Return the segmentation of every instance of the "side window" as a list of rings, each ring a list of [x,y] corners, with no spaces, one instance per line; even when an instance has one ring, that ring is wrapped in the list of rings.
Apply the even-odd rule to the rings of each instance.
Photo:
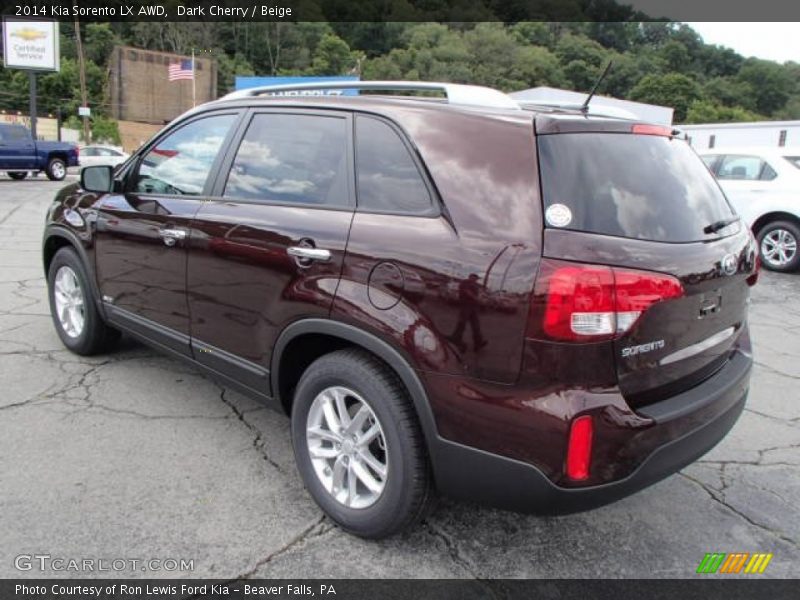
[[[761,178],[762,171],[766,163],[757,156],[726,155],[723,159],[718,170],[718,176],[720,179],[733,180],[757,180]]]
[[[202,193],[214,161],[227,134],[238,115],[219,115],[196,120],[182,127],[161,139],[142,158],[137,172],[134,176],[130,188],[138,193],[176,195],[198,195]]]
[[[23,127],[16,126],[9,129],[9,136],[12,141],[17,142],[31,141],[31,136],[28,130]]]
[[[255,114],[249,125],[234,158],[223,193],[223,197],[268,202],[282,202],[326,206],[345,206],[350,204],[347,177],[347,120],[341,117],[295,114],[269,114]]]
[[[81,149],[80,153],[82,156],[89,157],[97,156],[98,152],[96,148],[90,147],[85,148]]]
[[[777,173],[767,162],[763,162],[762,170],[759,178],[762,180],[772,180],[777,177]]]
[[[383,121],[368,117],[356,117],[356,164],[358,205],[359,209],[417,214],[429,211],[432,204],[430,193],[409,150],[395,130]]]
[[[715,164],[720,155],[705,155],[700,157],[711,172],[714,173],[715,171]]]

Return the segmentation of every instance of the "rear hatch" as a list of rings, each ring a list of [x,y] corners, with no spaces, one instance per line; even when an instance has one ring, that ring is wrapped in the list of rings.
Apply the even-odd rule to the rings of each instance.
[[[607,340],[613,349],[620,388],[631,406],[640,406],[691,388],[718,370],[729,356],[745,324],[750,284],[755,283],[755,244],[747,228],[739,222],[712,175],[684,139],[674,136],[671,128],[575,116],[563,118],[537,117],[536,124],[540,175],[545,216],[544,266],[576,263],[588,266],[587,272],[592,276],[592,265],[608,266],[609,277],[601,266],[599,276],[612,282],[612,333],[599,327],[604,322],[591,312],[610,309],[585,307],[571,322],[580,334],[573,337],[576,343]]]

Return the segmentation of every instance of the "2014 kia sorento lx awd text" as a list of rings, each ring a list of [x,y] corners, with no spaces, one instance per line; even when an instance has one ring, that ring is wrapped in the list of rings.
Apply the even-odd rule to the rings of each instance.
[[[372,539],[392,534],[422,518],[436,493],[524,512],[565,513],[594,507],[630,494],[677,471],[709,450],[731,429],[744,407],[752,361],[747,322],[748,291],[758,275],[754,236],[736,217],[709,171],[677,131],[577,108],[519,105],[500,92],[472,86],[401,82],[326,84],[362,88],[358,96],[275,96],[286,87],[246,90],[198,107],[180,117],[121,166],[84,168],[81,183],[63,188],[49,210],[43,245],[53,321],[64,344],[78,354],[98,353],[125,332],[200,367],[221,382],[265,401],[289,414],[297,468],[309,492],[328,516],[347,531]]]

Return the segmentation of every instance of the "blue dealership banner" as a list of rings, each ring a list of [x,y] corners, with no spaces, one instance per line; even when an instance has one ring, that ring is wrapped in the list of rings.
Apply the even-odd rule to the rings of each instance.
[[[235,90],[240,90],[264,86],[341,82],[356,82],[360,81],[359,76],[246,76],[237,76],[235,79]],[[276,95],[338,95],[353,96],[358,95],[358,90],[307,90],[303,91],[277,92]]]

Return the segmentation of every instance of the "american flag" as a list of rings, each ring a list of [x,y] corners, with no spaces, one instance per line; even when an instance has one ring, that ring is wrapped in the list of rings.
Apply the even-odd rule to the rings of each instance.
[[[193,59],[184,59],[179,61],[171,62],[168,67],[168,81],[189,80],[194,80],[193,63]]]

